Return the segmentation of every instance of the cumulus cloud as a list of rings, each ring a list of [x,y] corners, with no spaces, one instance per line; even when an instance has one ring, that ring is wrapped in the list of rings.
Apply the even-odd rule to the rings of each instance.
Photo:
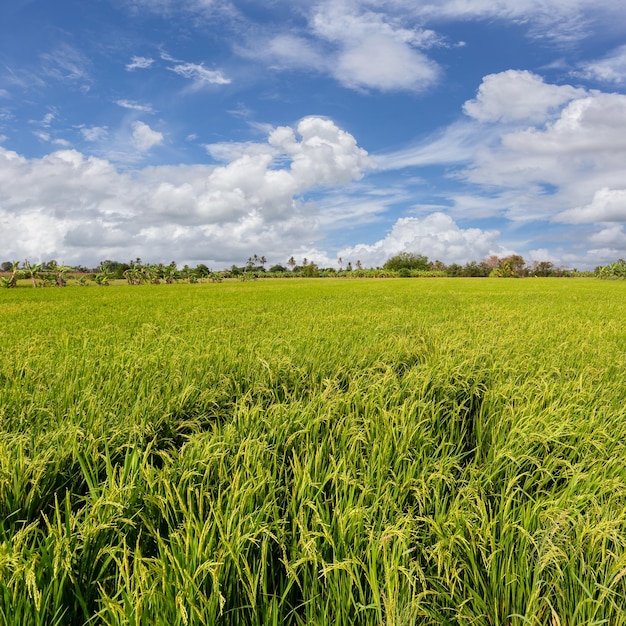
[[[528,71],[509,70],[504,72],[485,76],[478,90],[477,97],[464,103],[463,110],[467,115],[481,122],[505,122],[516,121],[541,122],[564,104],[576,98],[586,95],[586,91],[567,85],[562,86],[547,84],[540,76]]]
[[[475,153],[468,161],[468,167],[459,174],[469,183],[499,189],[506,193],[514,191],[518,198],[514,206],[510,205],[505,210],[507,217],[517,220],[526,220],[539,217],[548,219],[558,214],[558,221],[585,221],[595,217],[595,221],[614,220],[615,209],[612,203],[605,203],[606,193],[601,190],[620,190],[624,187],[623,164],[626,160],[626,95],[591,92],[567,102],[556,114],[546,113],[545,122],[529,126],[523,122],[519,128],[506,127],[498,129],[496,137],[478,143]]]
[[[626,222],[626,189],[612,189],[604,188],[595,192],[592,201],[588,204],[584,206],[570,209],[560,213],[555,217],[555,221],[570,223],[620,222]]]
[[[163,134],[150,128],[148,125],[140,121],[135,121],[132,126],[133,130],[133,144],[138,150],[142,152],[150,150],[153,147],[162,143],[163,141]]]
[[[486,231],[477,228],[461,229],[450,216],[437,211],[423,218],[411,217],[399,218],[385,237],[370,245],[362,244],[340,250],[339,254],[345,262],[359,260],[366,266],[381,266],[390,257],[401,252],[412,252],[425,255],[432,260],[438,259],[446,263],[462,263],[483,258],[493,254],[501,254],[505,251],[497,242],[500,233],[495,230]]]
[[[421,142],[392,153],[377,156],[377,162],[385,169],[446,164],[448,180],[454,180],[457,187],[440,193],[442,203],[450,206],[448,211],[452,216],[506,218],[514,222],[530,224],[537,220],[573,224],[626,223],[626,192],[624,182],[624,164],[626,160],[626,94],[582,90],[569,85],[551,85],[531,72],[509,71],[485,77],[475,98],[464,105],[466,117]],[[599,242],[592,239],[589,227],[576,234],[576,255],[560,249],[561,261],[594,265],[591,250],[600,251]],[[518,244],[525,248],[534,245],[529,241]],[[589,253],[579,254],[586,245]]]
[[[534,184],[553,188],[552,201],[561,204],[561,210],[584,205],[602,188],[619,189],[623,187],[623,164],[626,160],[626,95],[595,93],[587,97],[574,100],[562,109],[557,119],[540,126],[503,133],[499,144],[483,148],[477,155],[465,174],[470,182],[522,189]],[[547,198],[537,198],[539,206],[546,203]],[[529,206],[529,217],[536,210]]]
[[[147,260],[163,260],[163,254],[181,261],[210,261],[223,265],[240,262],[254,252],[279,255],[276,261],[282,261],[296,250],[311,247],[320,237],[318,207],[305,201],[305,194],[326,189],[361,177],[370,164],[368,156],[351,135],[336,126],[330,119],[304,118],[294,128],[280,127],[274,129],[266,142],[248,153],[242,153],[221,166],[160,166],[131,171],[119,170],[107,160],[86,156],[74,150],[59,151],[40,159],[28,159],[0,147],[0,249],[7,258],[56,258],[65,262],[94,264],[103,258],[133,258],[139,255]],[[155,132],[139,121],[136,130],[144,148],[155,143]]]

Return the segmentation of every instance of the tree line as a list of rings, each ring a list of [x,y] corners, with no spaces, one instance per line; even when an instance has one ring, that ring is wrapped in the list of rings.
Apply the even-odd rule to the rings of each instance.
[[[115,280],[124,280],[131,285],[183,282],[194,283],[208,281],[218,282],[230,278],[242,280],[276,277],[378,277],[382,278],[427,276],[436,277],[541,277],[596,276],[600,278],[626,278],[626,261],[621,259],[614,263],[596,268],[594,272],[579,272],[575,269],[558,267],[549,261],[533,261],[528,264],[520,254],[501,257],[493,255],[480,261],[471,261],[463,265],[455,263],[446,264],[438,260],[432,261],[425,255],[409,252],[401,252],[390,257],[382,266],[365,268],[360,260],[344,262],[341,257],[337,259],[337,267],[322,267],[305,257],[299,261],[292,255],[284,264],[275,264],[268,267],[266,256],[254,254],[243,264],[216,271],[201,263],[194,267],[186,265],[180,268],[174,260],[167,264],[144,263],[140,257],[124,262],[107,259],[92,268],[80,265],[72,266],[62,265],[55,260],[39,263],[6,261],[0,264],[0,286],[11,288],[17,286],[17,280],[29,279],[33,287],[57,286],[62,288],[70,280],[74,280],[80,285],[96,284],[104,287]]]

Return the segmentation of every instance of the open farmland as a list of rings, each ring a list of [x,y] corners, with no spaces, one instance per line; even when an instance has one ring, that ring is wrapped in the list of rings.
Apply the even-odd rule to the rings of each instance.
[[[626,624],[626,283],[580,279],[340,281],[331,279],[130,287],[0,290],[2,329],[0,368],[0,623],[10,625],[160,624],[341,625],[407,624],[514,625]]]

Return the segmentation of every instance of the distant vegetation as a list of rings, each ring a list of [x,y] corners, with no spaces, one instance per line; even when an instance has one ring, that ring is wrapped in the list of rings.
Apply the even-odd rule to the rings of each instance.
[[[595,274],[600,278],[605,279],[626,279],[626,261],[622,258],[617,261],[608,265],[596,268]]]
[[[0,355],[0,623],[4,626],[265,626],[498,625],[507,626],[626,625],[626,385],[626,282],[537,280],[288,280],[187,284],[178,285],[95,289],[0,289],[3,337]],[[148,281],[141,263],[133,263],[127,279]]]
[[[185,264],[181,269],[174,260],[166,265],[145,263],[139,258],[126,262],[104,260],[95,269],[82,266],[65,266],[54,260],[33,265],[27,260],[21,263],[7,261],[0,264],[0,286],[12,288],[17,286],[19,280],[28,281],[33,287],[54,286],[64,287],[71,280],[82,286],[93,284],[107,286],[113,281],[124,281],[132,285],[183,282],[217,282],[231,278],[250,280],[261,278],[326,277],[360,278],[458,277],[563,277],[577,276],[623,277],[625,261],[621,260],[605,268],[596,268],[596,272],[579,272],[575,269],[557,267],[548,261],[527,263],[520,255],[513,255],[501,258],[493,255],[479,262],[474,261],[461,265],[455,263],[447,265],[438,260],[430,261],[425,255],[403,252],[389,258],[382,267],[364,268],[360,260],[344,264],[342,259],[337,260],[338,267],[321,267],[306,258],[298,262],[293,256],[284,264],[275,264],[266,269],[266,256],[252,255],[244,265],[217,270],[213,270],[202,263],[193,268]]]

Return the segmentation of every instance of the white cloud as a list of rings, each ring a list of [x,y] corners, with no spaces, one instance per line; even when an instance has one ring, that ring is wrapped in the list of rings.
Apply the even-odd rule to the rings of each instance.
[[[531,250],[525,255],[527,262],[530,261],[542,262],[547,261],[559,266],[560,259],[549,250],[546,248],[540,248]]]
[[[329,120],[321,118],[303,118],[295,128],[281,127],[275,129],[265,144],[247,154],[241,154],[222,166],[161,166],[121,172],[107,160],[82,155],[73,149],[56,152],[41,159],[27,159],[0,147],[0,248],[7,258],[56,258],[65,262],[94,264],[103,258],[129,259],[139,256],[147,260],[163,261],[164,254],[181,262],[213,262],[219,267],[242,262],[255,251],[282,262],[295,250],[312,248],[319,235],[320,208],[303,200],[305,194],[315,191],[323,194],[323,190],[359,178],[370,164],[368,157],[352,137]],[[139,122],[138,137],[147,138],[144,148],[154,141],[153,131]]]
[[[188,79],[192,80],[195,88],[200,88],[207,85],[214,84],[221,85],[230,84],[231,80],[223,75],[221,71],[217,70],[209,70],[202,65],[191,63],[182,63],[169,68],[172,71]]]
[[[604,188],[595,192],[592,201],[585,206],[571,209],[559,213],[555,218],[556,221],[571,223],[621,222],[626,222],[626,189],[612,189]]]
[[[528,71],[509,70],[504,72],[485,76],[479,88],[476,98],[465,102],[463,109],[467,115],[482,122],[505,122],[516,121],[543,122],[552,113],[566,103],[576,98],[586,95],[586,91],[567,85],[559,86],[545,83],[541,77]]]
[[[603,188],[618,189],[624,185],[623,164],[626,160],[626,95],[594,93],[590,96],[571,101],[562,111],[557,119],[542,126],[505,133],[501,136],[501,143],[484,148],[477,154],[472,165],[465,173],[470,182],[514,188],[521,191],[534,184],[553,186],[553,202],[560,203],[562,210],[587,204],[595,193]],[[537,198],[537,206],[545,205],[547,198]],[[537,209],[529,206],[527,215],[532,216]]]
[[[582,64],[582,71],[579,73],[584,77],[618,85],[622,85],[626,83],[626,45],[623,45],[602,59],[596,60]]]
[[[163,134],[157,131],[152,130],[148,125],[140,121],[135,121],[132,126],[133,130],[133,144],[138,150],[142,152],[150,150],[153,147],[163,142]]]
[[[601,189],[618,190],[624,187],[623,165],[626,160],[626,95],[591,92],[586,96],[574,99],[565,105],[555,117],[547,112],[545,123],[529,127],[493,126],[497,135],[482,141],[478,133],[475,153],[469,161],[469,167],[459,175],[468,182],[490,188],[492,198],[494,189],[501,189],[503,194],[513,193],[517,198],[514,205],[509,205],[505,212],[508,217],[515,220],[526,220],[536,218],[548,219],[560,213],[558,220],[583,221],[596,216],[596,221],[602,221],[615,211],[597,203],[602,197]],[[427,153],[428,146],[423,146],[422,151]]]
[[[556,121],[549,123],[543,128],[533,128],[509,134],[504,137],[504,143],[509,149],[519,152],[531,152],[539,154],[558,155],[584,154],[600,160],[605,153],[617,154],[626,150],[626,95],[594,93],[588,97],[580,98],[571,102],[564,108]]]
[[[592,244],[608,247],[616,249],[626,250],[626,233],[623,225],[612,225],[592,235],[590,238]]]
[[[278,156],[279,152],[266,144],[262,144],[255,142],[220,142],[222,143],[206,144],[204,147],[212,158],[218,161],[225,162],[233,161],[245,155],[250,156],[269,155],[273,157]]]
[[[143,112],[152,113],[153,109],[151,105],[146,105],[135,102],[130,100],[124,99],[119,99],[114,102],[120,107],[132,110]]]
[[[439,78],[439,69],[435,62],[428,58],[416,48],[429,46],[434,38],[432,32],[405,28],[384,14],[369,11],[363,12],[352,9],[344,3],[326,2],[319,6],[312,19],[312,29],[316,36],[336,46],[335,58],[331,63],[331,72],[343,85],[353,88],[371,88],[383,91],[400,90],[422,90],[432,85]]]
[[[390,152],[380,154],[375,157],[378,168],[382,170],[394,170],[409,167],[418,167],[436,164],[455,164],[469,162],[484,145],[488,143],[497,134],[497,130],[479,128],[474,124],[463,121],[454,123],[442,130],[436,132],[420,142],[413,145]]]
[[[126,70],[131,71],[137,69],[145,69],[150,67],[154,63],[154,59],[147,57],[137,56],[133,56],[131,62],[126,65]]]
[[[439,193],[440,203],[451,207],[445,210],[455,217],[475,218],[500,217],[524,225],[524,232],[539,231],[536,237],[547,241],[550,235],[537,226],[531,227],[533,221],[585,224],[626,223],[626,191],[624,181],[624,164],[626,160],[626,94],[579,90],[569,85],[551,85],[529,72],[511,71],[485,78],[476,99],[465,105],[466,113],[475,116],[458,121],[422,142],[395,152],[376,156],[376,161],[383,170],[444,164],[448,166],[446,174],[452,188]],[[562,237],[571,242],[569,249],[562,247],[558,253],[561,263],[593,266],[618,247],[594,239],[588,227]],[[517,250],[541,249],[531,239],[514,244]],[[608,237],[606,229],[597,238]],[[601,255],[594,260],[592,250]],[[512,103],[508,111],[506,100]]]
[[[400,218],[384,238],[370,245],[362,244],[340,250],[338,254],[345,262],[350,261],[354,264],[358,259],[366,266],[381,266],[390,257],[401,252],[411,252],[425,255],[432,260],[438,259],[446,263],[465,263],[472,260],[478,260],[493,254],[501,254],[506,251],[497,243],[499,232],[494,230],[486,231],[477,228],[461,229],[450,216],[437,211],[423,218],[411,217]]]
[[[275,34],[269,37],[251,42],[240,50],[245,56],[255,59],[263,59],[278,69],[308,69],[331,76],[347,88],[385,91],[423,91],[439,80],[440,70],[437,64],[421,51],[441,43],[439,38],[433,31],[405,25],[409,22],[405,11],[402,19],[380,10],[367,10],[357,2],[336,2],[324,1],[314,6],[310,14],[308,28],[297,34],[292,32]]]
[[[308,17],[308,25],[297,31],[279,32],[258,36],[238,49],[244,56],[269,62],[274,69],[307,69],[329,75],[348,88],[385,91],[423,91],[437,83],[442,73],[441,68],[426,51],[435,46],[464,46],[465,42],[451,42],[423,25],[472,20],[514,23],[525,29],[532,38],[570,45],[592,33],[591,23],[614,27],[623,17],[622,0],[441,0],[437,2],[417,3],[413,0],[322,0],[315,3],[303,3],[301,8]],[[588,72],[604,73],[605,78],[615,80],[623,73],[623,51],[617,55],[588,68]],[[546,86],[539,92],[535,83],[531,87],[542,98],[536,106],[557,107],[567,95],[555,85]],[[523,101],[519,106],[527,108],[537,119],[542,112],[532,108],[532,98],[521,91]],[[508,101],[511,105],[521,111],[514,101]],[[258,25],[248,32],[260,31]],[[514,82],[509,87],[519,86],[519,82]]]

